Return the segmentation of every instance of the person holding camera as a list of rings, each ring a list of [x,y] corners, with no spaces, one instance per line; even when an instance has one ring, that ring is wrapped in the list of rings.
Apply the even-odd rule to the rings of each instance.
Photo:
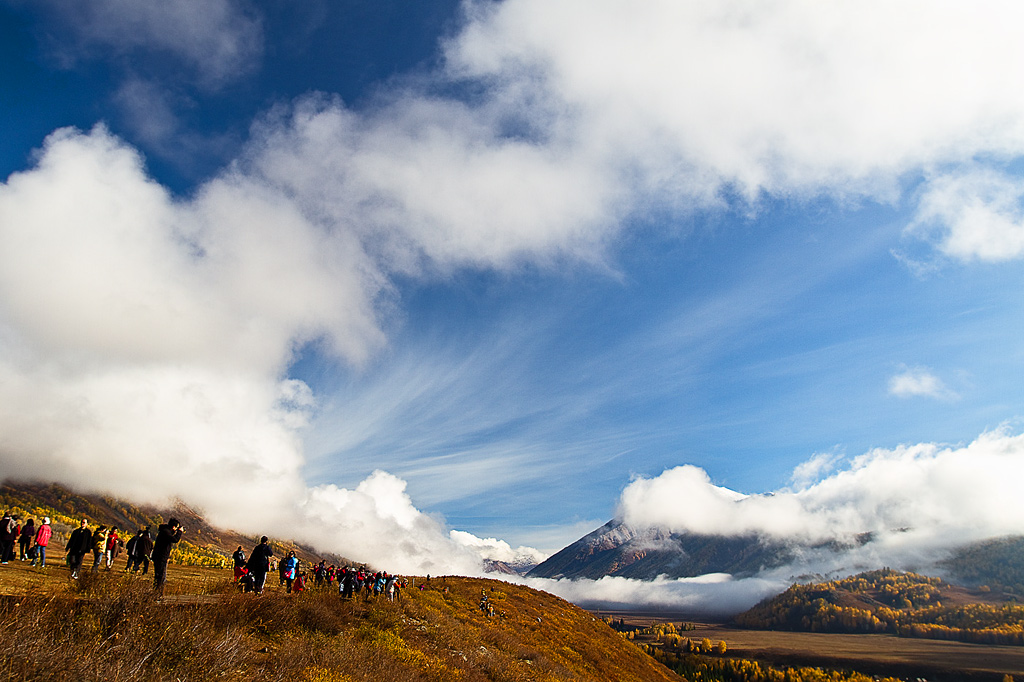
[[[154,588],[162,595],[166,577],[166,568],[173,545],[180,541],[184,529],[176,518],[172,518],[166,523],[159,526],[152,553],[152,560],[154,572]]]

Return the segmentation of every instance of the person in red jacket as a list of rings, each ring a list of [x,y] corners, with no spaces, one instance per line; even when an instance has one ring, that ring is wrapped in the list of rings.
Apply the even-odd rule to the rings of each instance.
[[[32,559],[30,565],[34,566],[38,563],[41,568],[46,568],[46,548],[52,535],[52,530],[50,524],[50,517],[44,517],[43,521],[37,530],[35,536],[35,555]]]

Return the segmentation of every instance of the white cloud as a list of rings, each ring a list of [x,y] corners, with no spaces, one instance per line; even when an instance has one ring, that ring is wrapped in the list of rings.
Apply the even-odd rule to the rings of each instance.
[[[451,530],[450,535],[453,541],[479,554],[483,559],[507,563],[513,565],[530,565],[537,564],[546,559],[547,555],[532,547],[524,546],[512,548],[510,544],[502,540],[494,538],[481,538],[464,531]]]
[[[870,551],[891,542],[892,551],[930,547],[949,547],[958,542],[1024,532],[1024,504],[1017,489],[1024,471],[1024,436],[1001,431],[986,433],[967,446],[953,447],[925,444],[873,450],[852,460],[850,466],[799,492],[782,490],[767,494],[745,495],[712,485],[706,473],[693,466],[672,468],[654,479],[637,479],[622,492],[619,516],[628,523],[639,527],[658,526],[681,532],[733,535],[759,533],[782,538],[802,538],[808,540],[848,539],[860,533],[873,532],[880,538]]]
[[[796,486],[803,487],[820,479],[823,475],[828,473],[834,469],[841,458],[841,455],[834,453],[817,453],[794,469],[791,479]]]
[[[1021,76],[1024,50],[1010,28],[1024,15],[1020,5],[999,1],[964,6],[954,2],[856,2],[810,3],[799,0],[760,2],[648,2],[639,7],[612,2],[514,0],[501,3],[474,2],[469,5],[474,21],[447,48],[451,69],[464,77],[485,79],[510,92],[530,92],[543,106],[536,119],[559,111],[564,128],[550,127],[589,158],[620,161],[639,169],[646,182],[681,192],[688,200],[715,195],[727,183],[753,198],[761,192],[832,192],[843,194],[891,192],[899,175],[931,164],[969,159],[979,152],[1017,155],[1024,147],[1024,94],[1007,91],[1005,68]]]
[[[950,257],[966,261],[982,261],[999,262],[1018,258],[1024,255],[1024,180],[986,168],[969,168],[930,178],[924,188],[910,232],[933,238],[940,250]]]
[[[206,511],[214,522],[243,530],[300,538],[362,560],[384,562],[394,570],[479,569],[479,559],[450,540],[442,524],[414,509],[400,480],[378,471],[352,491],[329,487],[308,489],[302,479],[302,431],[316,402],[307,385],[283,377],[296,341],[318,339],[340,357],[357,364],[383,341],[373,306],[384,280],[358,244],[345,235],[331,236],[276,190],[230,171],[205,185],[190,202],[174,202],[164,189],[144,176],[139,156],[100,126],[88,134],[62,129],[48,139],[35,169],[11,176],[0,188],[0,376],[0,447],[7,476],[48,480],[148,501],[179,497]]]
[[[889,379],[889,393],[895,396],[903,398],[912,397],[926,397],[943,400],[957,399],[957,394],[950,389],[935,375],[928,368],[920,367],[909,368]]]
[[[683,612],[693,616],[730,616],[748,609],[764,599],[785,590],[792,582],[778,577],[735,579],[725,574],[711,574],[692,578],[670,579],[663,576],[647,581],[607,576],[597,580],[556,580],[531,578],[524,581],[531,587],[546,591],[589,608],[626,609],[650,608]]]

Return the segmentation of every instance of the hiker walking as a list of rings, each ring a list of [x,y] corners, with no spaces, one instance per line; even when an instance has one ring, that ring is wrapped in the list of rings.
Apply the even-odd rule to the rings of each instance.
[[[37,530],[35,536],[34,555],[31,560],[31,565],[34,566],[38,563],[41,568],[46,568],[46,548],[52,535],[52,529],[50,525],[50,517],[46,516]]]
[[[111,570],[112,564],[119,554],[123,543],[118,533],[118,529],[115,525],[110,531],[107,538],[105,555],[106,565],[106,570]]]
[[[267,536],[262,536],[260,543],[252,550],[246,567],[253,578],[253,590],[258,594],[262,594],[265,584],[266,576],[270,569],[270,560],[274,555]]]
[[[21,529],[18,542],[19,544],[19,559],[22,561],[28,560],[29,548],[35,536],[36,528],[34,524],[34,519],[29,519]]]
[[[108,530],[106,526],[101,524],[93,533],[92,538],[92,545],[91,549],[93,553],[94,562],[92,568],[92,572],[97,572],[101,563],[104,561],[108,534]]]
[[[88,527],[88,520],[83,517],[79,527],[72,532],[66,545],[66,558],[68,566],[71,572],[71,577],[77,579],[85,555],[92,547],[92,532]]]

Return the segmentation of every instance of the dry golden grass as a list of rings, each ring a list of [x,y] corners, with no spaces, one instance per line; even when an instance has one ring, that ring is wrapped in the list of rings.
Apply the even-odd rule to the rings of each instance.
[[[0,570],[0,654],[0,680],[278,680],[319,682],[376,680],[475,681],[621,680],[625,681],[680,680],[589,613],[548,594],[495,581],[451,577],[431,580],[427,589],[410,588],[396,604],[381,599],[342,601],[334,590],[311,590],[295,595],[285,594],[271,575],[265,595],[238,594],[224,571],[172,565],[164,598],[156,598],[149,579],[119,572],[82,573],[81,580],[70,580],[67,570],[59,566],[42,571],[11,563]],[[497,609],[490,618],[477,607],[484,591]]]

